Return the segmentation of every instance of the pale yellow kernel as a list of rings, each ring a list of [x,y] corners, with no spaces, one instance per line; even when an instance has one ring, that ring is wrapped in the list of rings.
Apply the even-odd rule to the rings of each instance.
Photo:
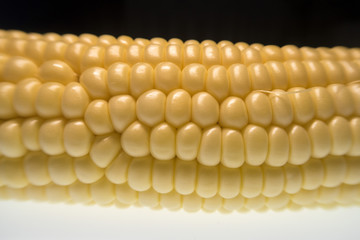
[[[216,195],[210,198],[205,198],[203,202],[202,210],[206,211],[207,212],[211,213],[215,211],[220,209],[222,206],[223,199],[217,194]]]
[[[339,61],[339,62],[342,67],[343,68],[346,79],[347,84],[348,83],[359,80],[360,78],[360,65],[359,67],[356,63],[348,61]]]
[[[154,160],[152,171],[152,186],[155,191],[163,194],[168,193],[172,191],[174,187],[174,175],[175,163],[174,159],[172,159],[168,161]]]
[[[144,63],[137,63],[132,67],[130,75],[130,89],[131,95],[137,98],[142,94],[147,91],[153,89],[154,83],[154,78],[153,69],[150,64]]]
[[[218,44],[221,50],[221,55],[222,65],[226,68],[230,67],[232,64],[241,63],[241,53],[239,49],[235,46],[231,45],[228,45],[220,47],[221,43]]]
[[[38,79],[34,78],[29,78],[21,81],[16,85],[16,87],[13,98],[13,105],[15,110],[19,116],[26,117],[32,116],[36,115],[35,102],[37,95],[39,89],[41,85],[41,83]]]
[[[91,145],[93,141],[94,136],[93,134],[87,126],[84,121],[80,120],[72,120],[67,123],[64,128],[64,145],[66,153],[73,157],[79,157],[84,156],[89,153]]]
[[[24,170],[27,178],[29,182],[33,185],[40,186],[44,186],[48,184],[52,181],[49,174],[48,169],[48,158],[43,152],[39,151],[40,152],[31,152],[25,156],[24,161]]]
[[[312,151],[311,156],[315,158],[322,158],[327,156],[330,152],[332,147],[330,131],[328,125],[325,123],[319,120],[315,120],[308,126],[307,130],[311,141],[312,147]]]
[[[271,198],[277,196],[281,194],[284,188],[285,179],[284,175],[284,171],[283,168],[273,167],[267,165],[263,165],[262,167],[264,182],[262,193],[265,197]]]
[[[68,188],[69,195],[72,201],[76,203],[84,203],[82,204],[90,203],[92,200],[90,193],[89,185],[87,184],[82,183],[79,181],[74,182],[76,183],[71,184]]]
[[[53,32],[50,32],[46,33],[43,35],[44,39],[50,42],[58,41],[61,40],[61,36],[58,34]]]
[[[272,115],[272,121],[273,123],[282,127],[285,127],[289,125],[293,122],[294,116],[294,112],[289,95],[286,91],[280,90],[273,90],[269,95],[270,103],[271,101]]]
[[[282,47],[281,46],[282,53],[283,51],[284,60],[302,60],[302,56],[300,51],[298,47],[294,45],[286,45]]]
[[[58,59],[59,60],[64,60],[64,58],[67,46],[68,46],[67,44],[61,41],[54,41],[48,43],[45,48],[44,54],[43,56],[45,61]]]
[[[45,187],[41,186],[38,186],[28,185],[25,190],[25,193],[28,198],[29,199],[34,201],[45,202],[46,200]]]
[[[268,129],[269,145],[269,152],[268,154],[265,162],[269,165],[274,167],[278,167],[283,166],[287,162],[289,158],[290,144],[289,138],[287,132],[282,128],[275,126],[271,126],[269,130]]]
[[[162,62],[157,65],[154,70],[155,86],[155,88],[162,91],[167,94],[171,91],[176,89],[180,87],[180,81],[181,73],[179,67],[174,64],[170,62]]]
[[[134,190],[126,183],[123,184],[115,185],[115,191],[117,200],[122,203],[127,204],[133,204],[137,202],[138,194],[138,192]]]
[[[311,87],[325,87],[327,84],[327,77],[325,69],[322,63],[318,61],[314,61],[310,60],[312,61],[303,61],[303,63],[305,67],[309,81],[308,84]]]
[[[121,137],[121,145],[125,152],[131,156],[136,157],[142,157],[148,155],[150,152],[150,131],[148,127],[144,125],[137,121],[133,123],[128,127],[126,129],[123,133]]]
[[[138,38],[134,39],[134,41],[135,43],[144,47],[150,44],[151,44],[150,40],[143,38]]]
[[[221,155],[222,153],[221,159],[221,163],[225,166],[231,168],[237,168],[241,166],[244,162],[245,160],[245,150],[243,137],[241,133],[239,131],[225,128],[226,129],[222,129],[221,144],[222,144]]]
[[[104,177],[102,178],[96,182],[91,184],[90,187],[90,193],[94,202],[101,205],[106,205],[112,203],[115,199],[115,185],[110,182]]]
[[[246,165],[244,165],[240,168],[242,180],[241,178],[242,183],[240,192],[241,190],[241,195],[247,198],[252,198],[257,196],[261,194],[263,187],[263,176],[262,169],[259,167],[252,166]]]
[[[23,39],[13,39],[9,41],[8,42],[6,46],[6,50],[7,54],[11,55],[12,56],[24,56],[25,49],[27,44],[27,41]]]
[[[77,36],[73,34],[64,34],[63,36],[62,34],[62,39],[65,43],[70,44],[78,41],[79,40],[78,36]]]
[[[84,43],[80,42],[76,42],[74,43],[73,43],[68,46],[66,51],[64,57],[65,62],[78,74],[82,73],[81,72],[81,64],[82,58],[88,48],[88,45]]]
[[[38,151],[40,150],[39,137],[39,131],[41,124],[42,126],[43,119],[42,119],[38,117],[32,117],[34,118],[29,118],[24,121],[21,126],[21,133],[22,141],[27,150],[34,151]]]
[[[0,126],[0,152],[4,155],[8,157],[13,158],[20,157],[26,154],[27,150],[22,142],[21,133],[21,126],[22,120],[18,119],[13,119],[2,123]]]
[[[233,46],[235,46],[241,51],[245,50],[244,49],[249,47],[249,44],[244,42],[238,42]]]
[[[190,94],[186,91],[182,89],[178,89],[169,93],[167,97],[166,103],[165,116],[165,120],[169,123],[175,127],[179,127],[183,125],[191,120],[191,98]]]
[[[224,199],[223,206],[226,210],[233,211],[242,209],[245,203],[245,198],[240,194],[232,198],[226,199]]]
[[[307,123],[309,121],[314,118],[315,114],[315,105],[313,101],[309,91],[307,91],[303,88],[299,87],[300,88],[293,88],[289,89],[289,95],[292,105],[294,112],[294,120],[296,123],[303,124]]]
[[[85,121],[88,126],[93,133],[97,135],[105,134],[110,133],[114,130],[110,117],[108,104],[109,103],[104,100],[93,100],[88,106],[85,113],[84,118]]]
[[[333,100],[335,109],[335,113],[342,116],[347,117],[353,114],[355,109],[354,108],[354,103],[350,89],[346,86],[341,84],[332,84],[327,87],[327,89],[331,96]]]
[[[171,43],[169,40],[169,44],[166,46],[165,53],[165,61],[174,63],[176,65],[180,68],[182,68],[183,56],[183,47],[182,43]]]
[[[251,47],[250,47],[243,49],[241,53],[242,53],[241,58],[242,56],[242,63],[248,66],[254,63],[262,63],[262,58],[260,53],[258,50]]]
[[[215,166],[219,164],[221,160],[221,140],[222,134],[221,129],[217,124],[216,126],[207,128],[203,131],[197,158],[198,162],[206,166]]]
[[[88,184],[93,183],[97,181],[104,176],[104,169],[100,168],[94,164],[94,162],[90,159],[89,155],[85,155],[87,156],[76,158],[74,158],[74,168],[76,176],[81,183]]]
[[[150,44],[146,46],[144,50],[144,61],[148,63],[153,67],[155,67],[155,66],[163,61],[164,61],[165,56],[165,47],[161,45],[155,44]]]
[[[315,110],[315,117],[321,120],[326,120],[333,116],[335,112],[335,105],[333,99],[330,94],[327,88],[321,87],[312,87],[310,93],[314,104]]]
[[[266,200],[264,196],[262,195],[258,195],[258,196],[251,198],[246,199],[244,205],[245,209],[257,211],[259,210],[259,211],[263,208],[264,208]]]
[[[327,82],[328,84],[339,83],[343,84],[346,82],[345,78],[345,74],[343,69],[341,65],[336,61],[326,60],[322,60],[321,63],[323,66],[325,70],[327,78]]]
[[[185,43],[184,49],[184,53],[183,66],[186,66],[195,63],[202,63],[202,55],[201,46],[200,48],[199,44],[187,44]]]
[[[210,44],[204,44],[204,46],[202,48],[202,64],[207,68],[209,68],[214,65],[220,65],[221,63],[221,57],[219,49],[216,45]]]
[[[284,56],[282,51],[280,47],[273,45],[268,45],[261,48],[260,53],[262,57],[264,63],[268,61],[282,61],[284,60]]]
[[[191,122],[187,124],[178,129],[176,133],[176,154],[180,159],[185,160],[192,160],[196,158],[198,153],[199,145],[200,147],[201,135],[201,129],[195,124]]]
[[[204,128],[212,125],[217,123],[219,118],[219,105],[215,98],[208,93],[206,92],[202,92],[195,94],[192,98],[192,121],[200,126]]]
[[[270,76],[264,64],[256,63],[254,63],[249,66],[248,65],[248,70],[251,82],[252,88],[254,90],[271,90],[272,88],[272,82],[270,78]]]
[[[172,38],[168,40],[168,41],[169,46],[170,44],[174,44],[183,45],[184,44],[182,40],[178,38]]]
[[[242,135],[243,134],[245,146],[245,160],[247,164],[255,166],[258,166],[265,162],[268,152],[268,135],[265,129],[261,127],[255,125],[249,124],[243,131]]]
[[[216,65],[209,68],[208,71],[206,82],[206,88],[207,92],[214,96],[219,102],[222,102],[229,94],[230,83],[227,76],[227,71],[225,67],[223,66]]]
[[[105,48],[101,46],[93,45],[95,46],[90,46],[85,52],[83,56],[80,64],[80,68],[81,72],[83,72],[88,69],[94,67],[104,67],[104,60],[105,52]]]
[[[148,157],[134,158],[131,162],[128,171],[128,183],[131,188],[137,191],[145,191],[149,189],[150,189],[152,180],[151,181],[152,165],[153,160],[151,157],[147,156]]]
[[[166,123],[161,123],[153,128],[151,131],[150,138],[150,151],[152,155],[155,159],[164,160],[169,160],[175,157],[175,140],[176,130],[170,125]]]
[[[129,65],[133,65],[140,62],[143,62],[144,54],[144,47],[137,44],[130,44],[127,48],[125,55],[125,63],[126,61]]]
[[[226,199],[230,199],[236,197],[240,192],[241,184],[241,180],[240,169],[238,168],[229,168],[222,165],[220,165],[219,176],[219,195],[224,198]]]
[[[279,195],[275,197],[271,198],[268,198],[265,204],[269,209],[276,210],[281,210],[285,208],[289,203],[290,199],[290,196],[284,192]]]
[[[300,167],[295,165],[289,164],[288,164],[284,166],[285,180],[285,186],[284,191],[289,194],[293,194],[298,192],[302,187],[303,185],[303,178]]]
[[[360,162],[357,157],[346,157],[345,160],[346,160],[347,172],[345,177],[342,183],[354,185],[360,183],[360,174],[359,176],[360,170]]]
[[[318,198],[316,201],[317,203],[324,204],[331,204],[335,202],[340,193],[341,187],[336,187],[330,188],[326,187],[322,187],[319,189]]]
[[[16,56],[8,59],[6,63],[4,65],[2,71],[2,79],[5,81],[16,83],[23,79],[27,78],[34,77],[36,76],[38,69],[36,68],[38,68],[35,63],[26,58]]]
[[[159,195],[154,189],[150,188],[150,189],[138,193],[138,204],[141,206],[149,207],[150,208],[154,208],[158,207],[159,203]]]
[[[70,197],[68,193],[67,187],[65,186],[56,185],[55,183],[51,183],[45,187],[46,189],[46,195],[48,202],[58,203],[62,202],[60,203],[68,202],[70,199]]]
[[[176,159],[175,164],[175,175],[174,179],[175,189],[179,194],[186,195],[193,193],[195,190],[196,179],[197,173],[197,167],[198,165],[196,161],[185,161],[178,159]]]
[[[273,89],[281,89],[286,90],[288,87],[289,82],[285,66],[284,65],[282,62],[274,61],[269,61],[264,64],[264,65],[266,68],[270,77],[272,83]]]
[[[328,187],[335,187],[340,185],[344,180],[347,174],[347,167],[346,162],[344,157],[332,156],[330,156],[322,160],[324,168],[324,180],[322,184],[323,186]]]
[[[336,56],[333,50],[332,52],[331,49],[326,47],[319,47],[315,49],[319,52],[319,54],[321,59],[332,60],[336,60],[337,57]]]
[[[146,92],[141,95],[136,102],[136,114],[139,120],[145,124],[152,127],[161,122],[165,120],[165,115],[166,95],[162,92],[158,90],[153,89]]]
[[[350,149],[347,153],[347,155],[352,156],[360,156],[360,118],[358,117],[357,117],[350,120],[350,124],[352,135],[352,146]]]
[[[0,163],[0,178],[2,183],[9,188],[14,189],[12,188],[19,189],[25,187],[28,185],[28,181],[25,174],[23,164],[23,159],[21,158],[12,158],[2,157]]]
[[[110,95],[109,92],[107,78],[107,72],[105,69],[98,67],[92,67],[83,72],[80,77],[80,83],[86,90],[92,98],[97,99],[108,99]]]
[[[38,115],[45,118],[50,118],[57,117],[62,115],[61,106],[61,101],[63,93],[65,88],[63,84],[55,82],[47,82],[49,83],[42,84],[38,90],[37,96],[35,102],[35,108]]]
[[[58,82],[65,85],[71,82],[76,82],[77,80],[77,76],[69,66],[64,62],[57,60],[52,60],[44,62],[41,66],[40,66],[38,74],[40,80],[44,82]]]
[[[301,61],[293,60],[289,60],[284,62],[284,64],[287,74],[289,83],[289,87],[302,87],[306,88],[308,85],[309,80],[308,79],[306,69],[304,65]]]
[[[219,175],[217,167],[214,167],[199,165],[197,171],[197,182],[195,192],[201,197],[205,198],[209,198],[215,196],[218,190],[218,175]]]
[[[335,54],[336,55],[338,60],[347,60],[351,59],[349,49],[345,47],[341,46],[336,46],[331,49]]]
[[[300,50],[303,60],[307,60],[320,61],[320,56],[319,52],[315,49],[310,47],[301,47]]]
[[[351,129],[349,121],[342,117],[338,116],[336,116],[328,123],[330,131],[332,143],[332,148],[330,154],[334,155],[338,155],[338,156],[346,154],[350,149],[352,145],[352,129]]]
[[[264,47],[264,45],[260,43],[254,43],[250,45],[250,47],[259,51]]]
[[[99,37],[97,43],[97,44],[105,47],[117,43],[117,39],[113,36],[111,35],[105,34],[100,36]]]
[[[252,123],[263,126],[267,126],[271,123],[272,119],[272,112],[271,103],[269,98],[266,94],[259,92],[252,92],[246,97],[245,102],[248,113],[249,118],[249,122]]]
[[[25,48],[25,52],[24,55],[38,65],[40,65],[43,61],[44,52],[47,44],[47,42],[43,40],[39,39],[39,40],[29,40]]]
[[[171,211],[173,210],[177,210],[181,208],[182,202],[181,195],[174,190],[170,192],[165,194],[161,194],[160,197],[160,205],[165,208]]]
[[[318,189],[312,190],[305,190],[303,189],[293,195],[292,196],[291,201],[301,206],[310,206],[315,203],[316,200],[318,195]]]
[[[128,167],[132,159],[132,158],[123,151],[121,151],[112,161],[106,168],[105,172],[107,179],[111,182],[115,184],[122,184],[126,182],[127,180]]]
[[[299,165],[303,164],[309,160],[311,155],[311,147],[312,149],[310,138],[307,132],[302,126],[298,125],[292,125],[287,129],[290,143],[290,153],[288,162],[292,164]]]
[[[63,115],[67,118],[73,119],[76,118],[83,118],[84,115],[87,107],[90,102],[89,96],[88,95],[86,91],[80,83],[76,82],[72,82],[67,85],[66,86],[64,90],[61,102],[61,108]]]
[[[234,64],[228,68],[228,73],[230,85],[230,94],[239,97],[243,98],[244,97],[250,92],[251,88],[251,83],[248,71],[246,66],[242,64]]]
[[[117,133],[112,133],[110,134],[103,135],[99,136],[96,136],[93,143],[92,144],[91,149],[89,154],[94,163],[98,166],[102,168],[106,168],[113,160],[118,154],[120,152],[121,148],[120,139],[120,135]]]
[[[302,188],[308,190],[312,190],[316,189],[320,187],[324,181],[324,177],[326,173],[325,174],[323,163],[321,160],[317,159],[311,159],[311,160],[307,162],[300,166],[302,172],[303,178],[303,184]]]
[[[65,120],[60,118],[56,118],[54,119],[45,121],[41,126],[39,132],[39,140],[40,146],[42,151],[49,155],[56,155],[61,154],[65,152],[64,143],[63,133],[64,133]]]
[[[114,129],[118,132],[123,132],[130,124],[136,120],[136,115],[135,108],[136,104],[135,101],[132,96],[128,95],[119,95],[111,98],[109,102],[109,112]]]
[[[197,93],[205,90],[205,86],[207,71],[205,67],[201,64],[195,63],[191,63],[193,64],[186,65],[183,70],[182,73],[181,77],[182,81],[181,84],[183,89],[187,91],[191,94],[193,95]]]
[[[52,156],[49,157],[48,162],[48,168],[50,177],[53,183],[57,184],[58,185],[66,186],[70,185],[76,181],[77,180],[74,169],[73,164],[73,159],[69,156],[65,154],[62,155]]]
[[[17,85],[12,83],[6,82],[0,82],[0,119],[8,119],[13,118],[17,116],[13,103],[14,95]]]
[[[109,91],[112,96],[122,94],[128,94],[129,92],[129,88],[130,74],[131,70],[129,66],[129,65],[126,64],[121,62],[116,62],[108,67],[107,74],[107,86],[108,84]]]
[[[107,46],[105,51],[104,60],[104,67],[107,68],[113,64],[113,63],[120,62],[125,62],[125,60],[126,48],[123,46],[119,44],[112,44],[114,45]]]
[[[220,108],[220,123],[222,127],[227,127],[231,128],[240,129],[244,127],[248,122],[248,112],[246,108],[246,106],[244,102],[241,98],[231,96],[227,98],[221,103]]]

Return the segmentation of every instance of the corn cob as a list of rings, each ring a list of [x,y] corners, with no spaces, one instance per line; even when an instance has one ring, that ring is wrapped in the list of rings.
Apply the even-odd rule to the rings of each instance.
[[[126,36],[115,37],[108,35],[97,37],[90,34],[75,35],[41,34],[0,30],[0,198],[9,198],[73,202],[86,204],[115,205],[122,207],[133,205],[176,210],[181,208],[191,212],[199,210],[228,212],[233,211],[296,208],[303,206],[325,206],[359,204],[360,198],[360,49],[343,47],[325,48],[296,47],[291,45],[280,47],[270,45],[238,43],[189,40],[183,43],[180,39],[132,39]]]

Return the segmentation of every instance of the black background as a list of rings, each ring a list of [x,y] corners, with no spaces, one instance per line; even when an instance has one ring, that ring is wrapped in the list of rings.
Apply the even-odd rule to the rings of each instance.
[[[50,32],[79,34],[84,33],[120,35],[128,35],[134,38],[139,37],[147,38],[160,37],[167,39],[175,37],[185,40],[194,39],[201,41],[207,39],[211,39],[216,41],[227,40],[235,42],[244,41],[250,43],[274,44],[279,45],[294,44],[300,46],[326,46],[330,47],[340,45],[351,47],[360,47],[360,10],[358,6],[342,1],[299,1],[283,0],[261,1],[257,0],[239,1],[222,0],[218,1],[191,1],[187,0],[177,1],[162,1],[156,0],[143,2],[130,0],[111,2],[94,2],[80,3],[72,1],[57,1],[39,2],[27,1],[21,2],[8,0],[2,2],[0,13],[0,29],[16,29],[28,32],[36,32],[43,33]]]

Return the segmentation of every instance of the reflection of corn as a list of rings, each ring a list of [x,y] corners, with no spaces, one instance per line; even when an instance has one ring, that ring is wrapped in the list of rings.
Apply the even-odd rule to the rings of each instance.
[[[31,199],[106,204],[115,203],[122,206],[131,204],[194,211],[201,208],[205,210],[276,209],[300,205],[354,204],[360,201],[360,96],[360,49],[295,47],[291,45],[282,47],[240,43],[205,41],[201,43],[191,40],[184,43],[178,39],[134,39],[124,36],[117,38],[107,35],[98,37],[91,35],[26,34],[19,31],[0,31],[0,157],[0,196],[6,198]]]

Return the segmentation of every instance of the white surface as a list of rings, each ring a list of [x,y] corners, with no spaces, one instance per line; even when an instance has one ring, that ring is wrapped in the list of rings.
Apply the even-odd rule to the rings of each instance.
[[[0,201],[0,240],[15,239],[99,239],[103,240],[112,239],[126,240],[131,239],[214,239],[278,239],[307,239],[347,239],[360,239],[360,207],[337,208],[332,210],[316,209],[310,209],[294,212],[289,211],[257,213],[256,212],[225,214],[215,213],[210,214],[202,212],[192,214],[183,212],[156,211],[144,208],[136,208],[120,209],[113,207],[88,206],[26,202],[8,201]]]

